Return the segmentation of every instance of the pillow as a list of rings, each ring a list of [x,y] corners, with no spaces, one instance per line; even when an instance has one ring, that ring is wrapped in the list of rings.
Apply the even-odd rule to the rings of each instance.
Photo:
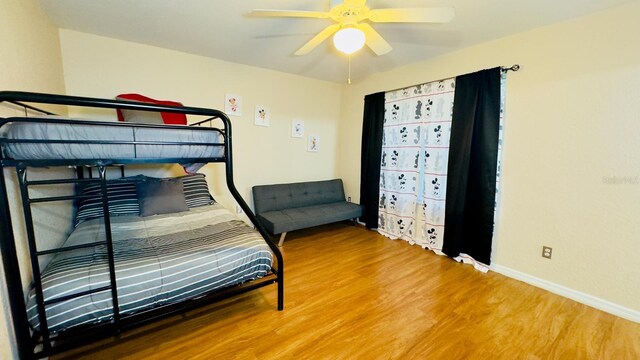
[[[138,196],[138,200],[140,207],[140,216],[147,216],[188,211],[189,209],[185,200],[184,187],[182,181],[174,179],[165,179],[167,180],[149,181],[143,181],[136,184],[136,188]]]
[[[172,113],[134,110],[117,109],[118,121],[142,123],[164,124],[181,125],[187,125],[187,118],[185,114]],[[138,94],[121,94],[116,97],[117,100],[135,101],[159,105],[174,106],[184,106],[180,103],[171,101],[157,100]]]
[[[215,203],[215,201],[210,194],[208,186],[204,174],[196,173],[198,174],[191,174],[176,178],[181,180],[184,185],[184,195],[188,207],[192,208],[209,205]]]
[[[139,208],[135,182],[141,178],[138,177],[113,180],[107,181],[107,195],[110,215],[114,216],[129,215],[138,215],[140,211]],[[89,198],[79,199],[78,210],[76,217],[75,226],[84,221],[104,216],[101,189],[101,183],[85,185],[80,191],[80,194]]]

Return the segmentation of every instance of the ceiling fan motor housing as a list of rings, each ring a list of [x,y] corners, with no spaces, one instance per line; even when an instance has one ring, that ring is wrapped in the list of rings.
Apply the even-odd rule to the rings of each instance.
[[[346,26],[355,26],[358,22],[367,18],[367,13],[369,12],[369,8],[363,5],[361,6],[355,6],[342,4],[334,7],[330,10],[330,18],[337,22],[342,24]]]

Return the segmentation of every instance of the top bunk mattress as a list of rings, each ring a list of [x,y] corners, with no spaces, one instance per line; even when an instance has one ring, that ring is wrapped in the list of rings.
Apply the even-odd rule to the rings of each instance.
[[[215,144],[221,144],[225,141],[220,131],[216,131],[209,128],[194,128],[185,126],[185,129],[146,127],[114,126],[108,125],[84,125],[77,122],[60,120],[56,123],[40,122],[36,120],[25,122],[16,122],[5,125],[2,129],[3,137],[12,140],[23,140],[27,139],[56,141],[60,140],[83,141],[136,141],[185,143],[179,145],[157,144],[113,144],[43,143],[5,143],[3,149],[5,157],[17,160],[84,159],[122,159],[217,158],[224,157],[224,147]],[[189,145],[189,143],[208,143],[213,145]]]

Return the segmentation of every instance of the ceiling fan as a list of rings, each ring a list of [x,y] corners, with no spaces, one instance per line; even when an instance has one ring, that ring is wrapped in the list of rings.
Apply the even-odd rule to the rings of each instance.
[[[334,20],[337,24],[329,25],[295,52],[295,55],[303,55],[307,54],[329,37],[334,34],[334,43],[338,49],[348,54],[354,53],[366,44],[376,55],[383,55],[392,50],[391,46],[367,21],[375,23],[445,23],[451,21],[455,15],[454,8],[404,8],[382,9],[370,9],[366,4],[367,0],[345,0],[341,2],[333,0],[331,3],[329,12],[286,10],[256,9],[252,11],[250,15],[266,17],[288,17],[330,19]]]

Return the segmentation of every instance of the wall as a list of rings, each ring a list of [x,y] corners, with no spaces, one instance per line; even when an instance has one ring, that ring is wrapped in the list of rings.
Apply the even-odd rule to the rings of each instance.
[[[634,2],[620,7],[469,48],[434,59],[374,75],[347,88],[344,94],[340,129],[338,175],[346,180],[348,192],[357,194],[359,184],[359,163],[363,100],[366,94],[417,84],[502,65],[521,64],[522,71],[508,74],[505,137],[501,206],[493,252],[494,264],[605,300],[635,312],[636,320],[640,310],[640,245],[640,224],[637,220],[640,209],[640,151],[637,145],[640,133],[640,44],[636,38],[640,31],[640,2]],[[547,260],[540,257],[542,244],[554,247],[553,260]]]
[[[181,101],[184,105],[224,109],[225,92],[243,96],[242,117],[232,116],[235,181],[241,194],[249,202],[252,185],[334,178],[336,173],[338,125],[340,116],[341,86],[336,84],[169,50],[67,30],[61,30],[61,42],[67,94],[111,98],[121,93],[140,93],[154,98]],[[204,172],[208,174],[214,196],[230,208],[235,208],[226,191],[223,168],[219,163],[205,166]],[[271,110],[271,127],[253,126],[255,105],[269,106]],[[291,138],[291,122],[294,118],[305,121],[305,138]],[[307,133],[320,135],[321,147],[319,153],[307,152]],[[94,113],[97,117],[113,118],[113,112]],[[81,112],[73,112],[75,116],[89,115]],[[179,174],[179,170],[173,169],[173,174]]]
[[[61,93],[65,92],[63,79],[61,55],[57,28],[53,26],[35,2],[31,0],[0,0],[0,41],[2,48],[0,55],[0,90],[12,90]],[[70,205],[60,205],[53,207],[41,208],[33,214],[39,220],[35,226],[45,232],[42,234],[56,244],[65,237],[69,227]],[[14,343],[5,286],[1,285],[0,296],[2,306],[0,310],[0,359],[9,359],[16,356],[13,345]],[[17,194],[15,172],[11,169],[4,172],[8,175],[9,198],[14,226],[19,238],[18,245],[20,258],[26,259],[24,240],[23,222],[21,220],[21,207]],[[0,105],[0,116],[22,114],[14,108]],[[28,286],[30,279],[30,271],[23,271],[23,283]],[[44,173],[36,171],[35,178],[41,178]],[[53,111],[65,113],[60,108]],[[0,281],[4,284],[3,275]]]
[[[32,0],[0,0],[0,40],[4,46],[0,58],[0,89],[64,93],[63,64],[67,91],[75,95],[109,97],[122,92],[139,92],[154,97],[178,100],[189,105],[222,108],[226,91],[244,96],[244,117],[233,117],[236,180],[240,191],[247,200],[252,184],[344,177],[347,195],[358,198],[360,142],[363,96],[370,93],[421,83],[500,65],[522,64],[523,70],[509,75],[507,94],[507,118],[501,208],[494,251],[494,263],[639,311],[640,269],[636,264],[640,251],[636,241],[640,233],[635,217],[640,211],[640,192],[637,166],[640,155],[635,144],[639,136],[640,106],[638,102],[640,75],[640,48],[633,35],[640,32],[635,14],[640,13],[638,2],[600,13],[490,42],[429,61],[374,75],[349,87],[162,49],[65,30],[60,31],[63,51],[60,55],[58,32]],[[289,137],[291,119],[304,119],[307,133],[321,135],[321,152],[306,153],[306,140]],[[2,286],[0,318],[0,359],[13,357],[7,315],[6,290]],[[220,165],[208,165],[205,169],[213,181],[212,190],[229,206]],[[255,104],[271,106],[273,123],[268,129],[251,125]],[[548,261],[539,257],[541,244],[554,247],[554,260]],[[67,224],[68,208],[59,217],[49,210],[53,223]],[[12,214],[17,215],[19,203],[12,192]],[[54,237],[60,237],[68,231],[64,225]],[[2,114],[15,113],[15,109],[3,109]]]

